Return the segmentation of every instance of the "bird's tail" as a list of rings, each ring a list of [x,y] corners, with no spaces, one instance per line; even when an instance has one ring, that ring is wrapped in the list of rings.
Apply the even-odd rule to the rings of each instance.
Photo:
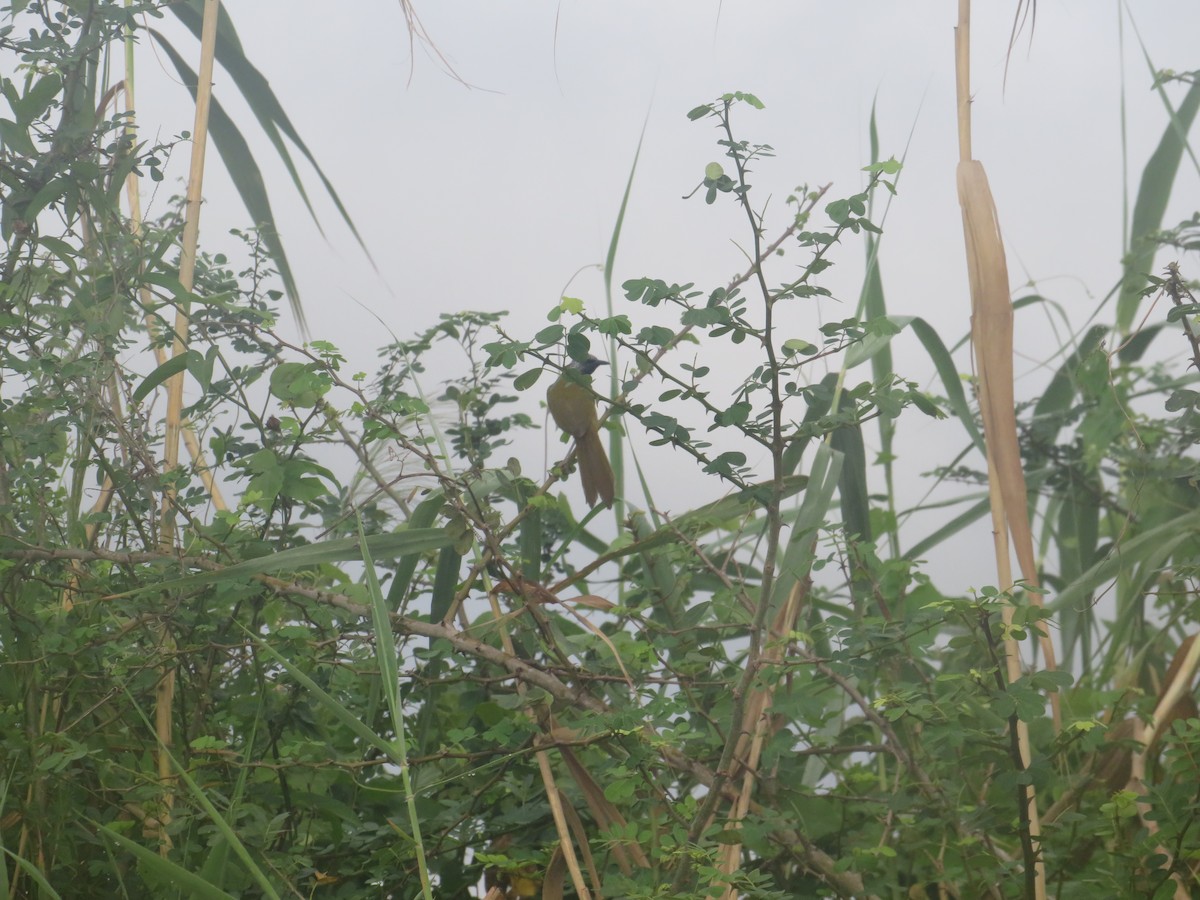
[[[615,494],[615,478],[598,432],[593,427],[577,438],[577,454],[581,478],[586,501],[589,506],[595,506],[598,497],[606,507],[611,507]]]

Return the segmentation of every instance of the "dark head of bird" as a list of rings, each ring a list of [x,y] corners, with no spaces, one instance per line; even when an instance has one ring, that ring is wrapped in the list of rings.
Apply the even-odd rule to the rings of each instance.
[[[579,371],[584,375],[590,376],[599,366],[608,365],[606,361],[589,356],[587,359],[580,361],[574,360],[570,363],[570,367]]]

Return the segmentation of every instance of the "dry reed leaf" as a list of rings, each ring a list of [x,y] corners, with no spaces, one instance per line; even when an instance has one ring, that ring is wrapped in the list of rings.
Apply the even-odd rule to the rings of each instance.
[[[574,808],[568,801],[565,795],[560,791],[560,800],[569,825],[581,852],[595,891],[596,900],[603,900],[600,888],[601,882],[590,848],[589,836],[582,820]]]
[[[602,789],[573,752],[568,748],[559,746],[559,750],[573,778],[582,792],[593,818],[601,831],[609,830],[616,826],[623,831],[627,823],[616,806],[607,800]],[[649,860],[639,845],[633,842],[613,842],[611,846],[618,865],[624,875],[628,876],[632,874],[631,856],[634,863],[643,868],[650,868]]]
[[[561,848],[555,848],[545,874],[541,896],[543,900],[562,900],[564,893],[565,872],[566,868]]]
[[[742,784],[738,797],[732,805],[727,826],[728,831],[740,831],[742,821],[750,808],[753,786],[757,781],[762,752],[768,733],[773,729],[769,714],[773,701],[775,686],[755,688],[748,700],[744,711],[739,739],[734,752],[735,763],[742,766]],[[768,665],[777,664],[782,660],[788,637],[794,627],[811,579],[805,577],[794,584],[787,600],[779,610],[770,630],[771,641],[762,654],[763,661]],[[717,864],[718,871],[730,878],[738,868],[742,847],[741,842],[728,842],[723,844]],[[729,886],[723,893],[724,900],[737,900],[736,890]]]
[[[594,595],[581,595],[568,601],[573,603],[593,609],[606,612],[615,609],[615,604],[601,597]]]
[[[557,787],[548,756],[545,750],[538,750],[536,756],[559,841],[559,846],[577,894],[580,900],[590,900],[592,895],[588,890],[576,857],[568,824],[572,816],[578,818]],[[587,856],[590,852],[585,843],[581,850]]]
[[[1136,754],[1129,746],[1112,746],[1102,754],[1096,767],[1096,778],[1111,792],[1128,788],[1136,772],[1144,771],[1144,760],[1156,758],[1159,747],[1165,736],[1175,722],[1200,716],[1200,710],[1191,691],[1191,685],[1200,657],[1200,645],[1193,634],[1183,641],[1175,653],[1164,677],[1150,725],[1145,725],[1135,718],[1128,718],[1116,723],[1110,728],[1107,739],[1111,742],[1125,741],[1140,733],[1144,743],[1144,751]]]
[[[962,208],[972,303],[972,340],[978,365],[981,410],[987,445],[996,474],[1006,522],[1025,584],[1032,588],[1031,603],[1042,606],[1032,532],[1028,514],[1027,490],[1021,462],[1015,410],[1013,366],[1013,313],[1003,241],[991,191],[981,162],[966,159],[958,164],[957,174],[959,198]],[[1039,626],[1039,640],[1046,670],[1056,670],[1056,656],[1050,635]],[[1062,727],[1057,694],[1050,696],[1057,731]]]
[[[1193,633],[1180,644],[1166,672],[1150,728],[1150,741],[1160,736],[1178,719],[1196,716],[1197,704],[1190,690],[1200,659],[1200,644]]]

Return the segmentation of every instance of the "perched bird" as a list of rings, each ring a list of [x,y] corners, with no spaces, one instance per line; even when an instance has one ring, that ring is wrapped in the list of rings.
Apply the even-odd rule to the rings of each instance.
[[[596,368],[607,363],[592,357],[581,362],[573,361],[568,368],[574,372],[566,371],[547,389],[547,404],[552,417],[561,430],[575,439],[577,456],[585,498],[589,506],[595,506],[598,498],[607,507],[612,507],[615,491],[614,475],[599,435],[599,425],[594,396],[587,387]]]

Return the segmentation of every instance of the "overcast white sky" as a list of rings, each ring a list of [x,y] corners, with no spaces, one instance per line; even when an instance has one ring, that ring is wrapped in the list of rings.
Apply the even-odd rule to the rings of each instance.
[[[700,1],[413,0],[427,32],[474,90],[455,82],[420,48],[413,58],[397,0],[330,4],[314,0],[260,0],[227,5],[248,54],[270,81],[297,127],[336,185],[380,267],[377,275],[319,197],[329,243],[320,238],[277,165],[267,176],[314,336],[339,344],[359,369],[374,368],[374,347],[386,341],[375,315],[404,337],[432,323],[440,311],[510,309],[516,333],[537,329],[577,269],[602,263],[644,120],[645,140],[617,260],[616,282],[645,275],[712,288],[743,268],[744,220],[732,204],[682,200],[720,153],[711,124],[688,122],[686,111],[728,90],[753,91],[767,108],[736,115],[737,136],[774,145],[778,157],[759,164],[753,181],[758,205],[771,195],[768,236],[788,224],[783,200],[797,184],[832,184],[831,199],[858,191],[868,159],[867,118],[876,102],[882,156],[909,154],[882,241],[882,269],[890,313],[924,315],[953,344],[968,328],[968,299],[953,168],[957,160],[953,66],[954,0],[895,2]],[[1118,278],[1123,214],[1121,102],[1124,79],[1130,192],[1167,123],[1137,36],[1157,68],[1200,69],[1200,6],[1193,0],[1131,3],[1120,46],[1121,3],[1090,0],[1039,0],[1033,37],[1026,26],[1002,82],[1015,3],[975,3],[973,27],[974,149],[989,173],[1005,235],[1015,296],[1030,278],[1082,323]],[[191,127],[191,101],[147,43],[139,49],[139,121],[166,137]],[[207,182],[201,243],[216,250],[228,228],[247,224],[214,155]],[[823,311],[826,319],[852,314],[861,272],[862,246],[849,243],[826,282],[845,303]],[[915,412],[901,423],[911,447],[945,446],[947,459],[964,441],[957,426],[933,428]],[[1031,351],[1027,371],[1056,344],[1042,313],[1019,315],[1017,341]],[[1168,224],[1192,213],[1200,196],[1196,168],[1185,159]],[[932,369],[913,340],[900,337],[897,369],[930,386]],[[568,290],[600,312],[604,301],[599,270],[588,270]],[[215,94],[246,122],[228,77],[217,71]],[[940,460],[923,451],[907,462],[915,497],[920,473]],[[195,59],[195,42],[174,26],[175,45]],[[271,150],[246,127],[267,166]],[[681,483],[679,503],[695,502]],[[990,540],[977,548],[986,562]]]

